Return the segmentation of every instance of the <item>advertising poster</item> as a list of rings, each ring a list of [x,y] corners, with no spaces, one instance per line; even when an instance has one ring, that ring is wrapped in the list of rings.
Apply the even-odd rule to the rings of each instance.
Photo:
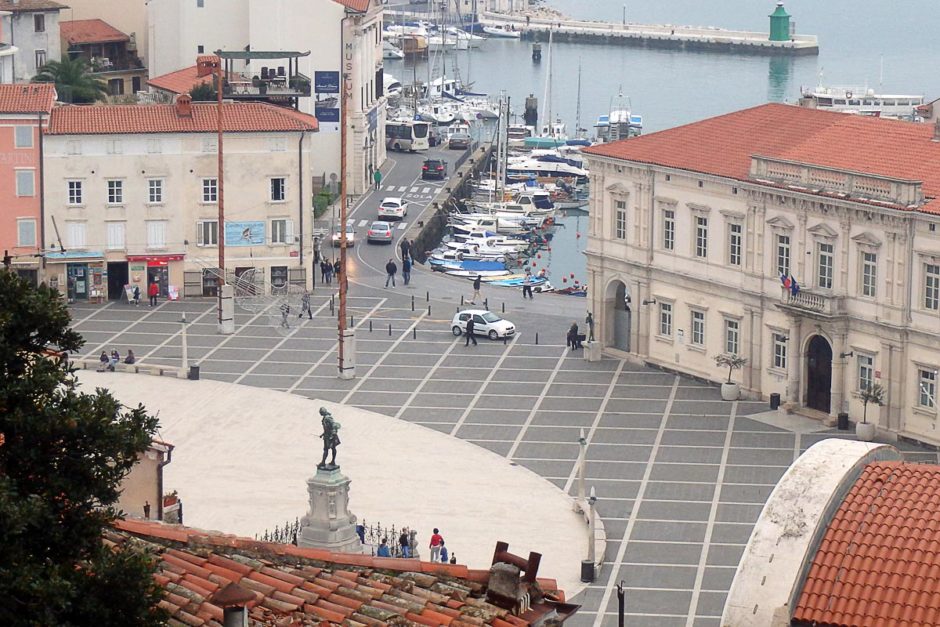
[[[228,222],[225,223],[225,246],[252,246],[265,244],[265,221],[260,221]]]
[[[320,124],[319,132],[339,132],[340,114],[340,71],[315,71],[314,76],[314,94],[315,100],[314,113]]]

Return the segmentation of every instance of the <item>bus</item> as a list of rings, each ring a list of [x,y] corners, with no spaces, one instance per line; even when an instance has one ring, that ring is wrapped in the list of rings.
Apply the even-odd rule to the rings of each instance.
[[[429,150],[430,123],[416,120],[397,120],[386,122],[386,147],[390,150],[415,152]]]

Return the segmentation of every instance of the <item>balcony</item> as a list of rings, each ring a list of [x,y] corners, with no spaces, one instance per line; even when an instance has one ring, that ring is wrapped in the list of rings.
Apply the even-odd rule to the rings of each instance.
[[[827,318],[837,317],[845,314],[843,302],[845,297],[818,292],[803,290],[794,295],[788,290],[784,290],[780,307],[794,313],[807,314],[814,317]]]
[[[261,100],[269,99],[273,100],[294,99],[311,96],[311,79],[299,72],[299,59],[308,56],[311,52],[279,51],[249,51],[216,51],[223,64],[223,75],[228,78],[224,81],[222,92],[224,97],[234,99]],[[240,72],[235,70],[235,62],[245,62],[246,69]]]

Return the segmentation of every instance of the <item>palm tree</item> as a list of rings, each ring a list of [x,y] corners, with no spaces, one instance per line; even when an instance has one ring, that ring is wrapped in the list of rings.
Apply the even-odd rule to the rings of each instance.
[[[55,87],[60,101],[71,103],[92,103],[99,100],[104,100],[108,94],[106,82],[93,74],[89,65],[84,59],[78,58],[73,59],[64,54],[61,61],[48,61],[33,78],[33,82],[55,83]]]

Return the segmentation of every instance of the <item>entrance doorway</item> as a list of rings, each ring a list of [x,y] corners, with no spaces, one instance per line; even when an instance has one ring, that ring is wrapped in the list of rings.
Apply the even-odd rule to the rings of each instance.
[[[168,296],[168,267],[165,265],[158,265],[154,266],[148,266],[147,271],[147,277],[148,291],[150,284],[155,282],[158,284],[159,292],[159,296],[165,298]]]
[[[107,262],[108,282],[108,300],[120,300],[124,292],[124,286],[129,284],[129,275],[127,262]]]
[[[832,349],[828,341],[823,336],[815,335],[810,340],[807,350],[807,392],[806,403],[807,407],[826,413],[830,413],[831,388],[832,380]]]
[[[630,340],[632,319],[631,300],[626,285],[620,281],[615,281],[608,286],[606,302],[610,328],[607,335],[608,344],[613,348],[627,352],[631,350]]]
[[[87,300],[89,287],[88,282],[88,264],[67,264],[67,282],[68,300],[71,302],[77,300]]]

